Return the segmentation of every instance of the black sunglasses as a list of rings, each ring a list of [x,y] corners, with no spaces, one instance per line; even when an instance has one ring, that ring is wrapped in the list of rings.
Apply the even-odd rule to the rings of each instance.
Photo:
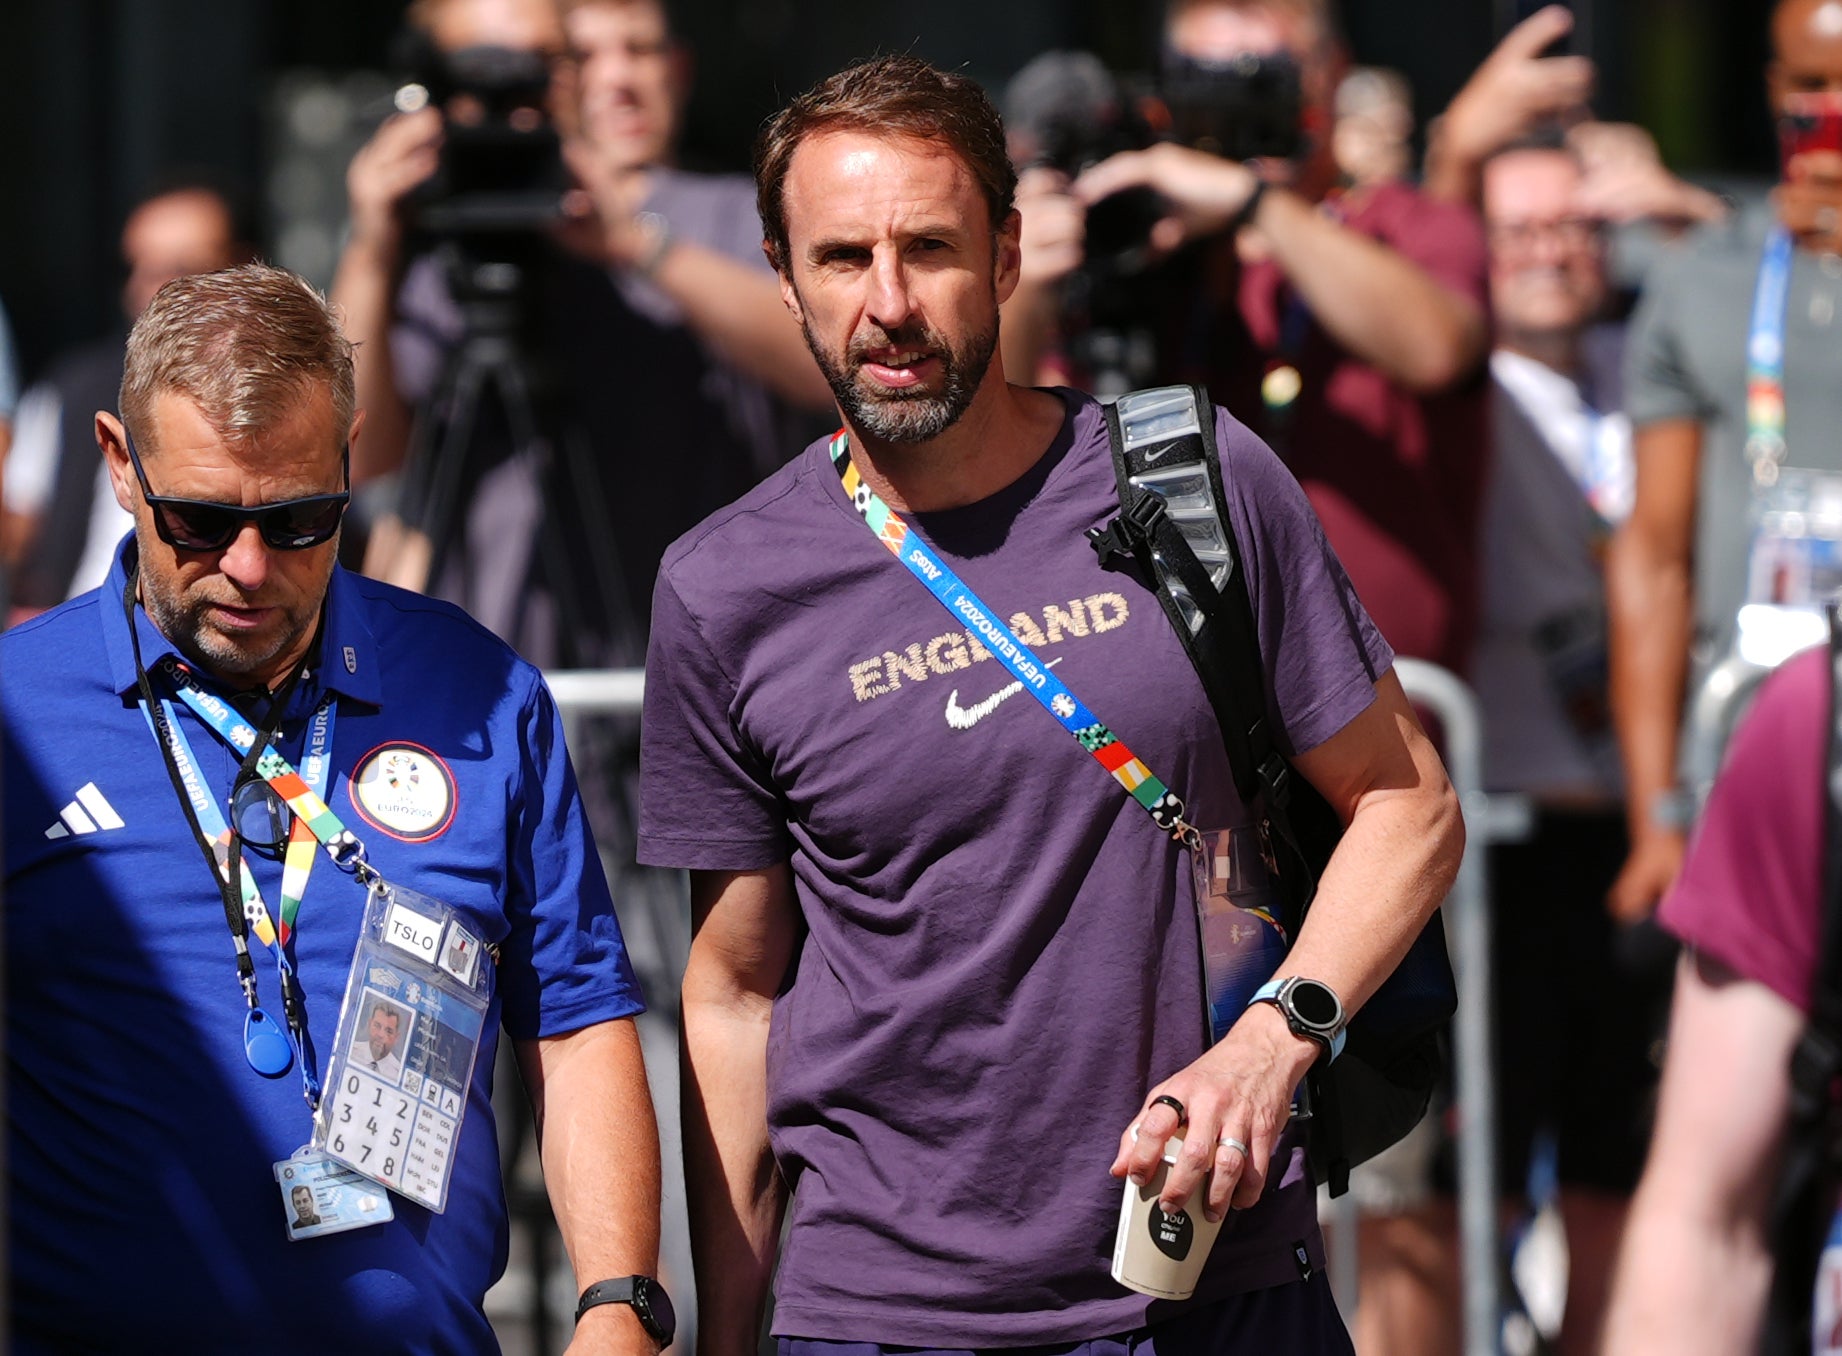
[[[153,494],[132,438],[124,429],[126,447],[144,497],[152,509],[156,531],[162,541],[178,550],[201,552],[222,550],[230,545],[247,521],[255,521],[266,545],[275,550],[304,550],[328,541],[337,533],[350,498],[349,445],[342,449],[342,480],[347,488],[343,491],[247,507],[211,501]]]

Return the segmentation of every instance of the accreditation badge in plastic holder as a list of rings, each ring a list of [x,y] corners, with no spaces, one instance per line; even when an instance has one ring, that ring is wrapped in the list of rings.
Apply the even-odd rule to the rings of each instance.
[[[1273,881],[1269,847],[1259,826],[1202,831],[1201,850],[1192,855],[1209,1022],[1214,1039],[1220,1039],[1241,1015],[1256,991],[1272,977],[1290,944],[1279,921],[1279,897]]]
[[[1741,658],[1762,668],[1774,668],[1791,655],[1827,638],[1824,604],[1842,588],[1842,474],[1798,468],[1784,468],[1773,484],[1754,487],[1745,600],[1736,621],[1736,648]]]
[[[483,942],[450,905],[381,880],[372,885],[343,1003],[313,1142],[329,1158],[437,1213],[443,1212],[491,993],[494,972]]]

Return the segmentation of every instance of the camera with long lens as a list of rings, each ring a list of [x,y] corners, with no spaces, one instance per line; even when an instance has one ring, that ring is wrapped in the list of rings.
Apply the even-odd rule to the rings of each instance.
[[[546,111],[551,75],[548,60],[539,52],[483,45],[443,53],[424,41],[411,50],[413,81],[398,93],[399,108],[431,103],[444,113],[444,134],[437,171],[411,196],[410,215],[415,227],[437,237],[489,238],[538,232],[562,218],[562,197],[568,186],[559,136]]]
[[[1300,68],[1287,52],[1264,54],[1244,53],[1220,63],[1173,55],[1166,60],[1160,84],[1161,99],[1168,115],[1169,138],[1230,160],[1295,159],[1305,151]]]
[[[1119,79],[1090,53],[1050,51],[1020,69],[1005,92],[1005,112],[1022,164],[1047,166],[1072,177],[1115,154],[1170,140],[1230,159],[1296,158],[1305,152],[1300,71],[1289,54],[1245,54],[1221,63],[1169,56],[1155,88]],[[1154,190],[1139,186],[1107,196],[1086,211],[1084,265],[1066,281],[1063,302],[1073,358],[1094,376],[1095,389],[1107,395],[1147,383],[1157,363],[1145,322],[1155,313],[1161,281],[1149,243],[1153,226],[1167,214],[1167,205]]]

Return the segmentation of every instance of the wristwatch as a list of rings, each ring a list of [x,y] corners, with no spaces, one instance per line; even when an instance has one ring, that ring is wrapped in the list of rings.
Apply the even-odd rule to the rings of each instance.
[[[1248,1006],[1264,1002],[1273,1004],[1281,1011],[1294,1034],[1315,1040],[1326,1049],[1332,1061],[1340,1054],[1347,1037],[1345,1012],[1339,996],[1327,985],[1319,981],[1295,975],[1268,981],[1250,998]]]
[[[675,1333],[676,1319],[672,1302],[661,1284],[650,1276],[635,1275],[596,1282],[581,1293],[575,1316],[578,1323],[586,1311],[599,1305],[613,1303],[630,1305],[648,1334],[664,1348],[670,1345]]]

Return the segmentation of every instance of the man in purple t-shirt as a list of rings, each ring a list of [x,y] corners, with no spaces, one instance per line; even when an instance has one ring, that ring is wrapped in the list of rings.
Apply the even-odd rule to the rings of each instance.
[[[1323,1275],[1314,1200],[1286,1108],[1321,1046],[1263,1002],[1206,1050],[1191,861],[993,657],[1006,643],[942,608],[852,507],[879,499],[1179,795],[1202,828],[1247,826],[1201,685],[1154,597],[1127,574],[1104,572],[1083,536],[1119,507],[1100,408],[1080,395],[1010,386],[995,355],[998,307],[1017,280],[1019,224],[1001,124],[978,86],[909,57],[885,57],[833,76],[776,116],[756,149],[759,200],[783,295],[836,394],[845,426],[669,550],[656,591],[643,732],[641,859],[691,868],[696,934],[684,983],[686,1162],[704,1350],[753,1351],[789,1193],[792,1215],[778,1269],[774,1329],[788,1354],[856,1346],[976,1349],[1032,1345],[1348,1353]],[[1392,653],[1368,620],[1294,481],[1248,430],[1218,413],[1214,429],[1282,744],[1350,824],[1313,909],[1278,973],[1322,981],[1352,1010],[1370,995],[1428,917],[1454,875],[1463,832],[1450,787],[1390,668]],[[1227,1222],[1193,1302],[1156,1302],[1113,1283],[1107,1267],[1124,1176],[1148,1182],[1161,1144],[1181,1131],[1185,1145],[1160,1200],[1173,1211],[1208,1173],[1206,1212]]]
[[[1677,880],[1662,906],[1661,922],[1690,948],[1679,969],[1654,1140],[1631,1214],[1607,1324],[1606,1352],[1715,1356],[1755,1350],[1773,1271],[1765,1226],[1791,1104],[1788,1068],[1810,1006],[1822,924],[1825,763],[1830,698],[1826,651],[1817,649],[1789,662],[1765,684],[1731,746]],[[1833,1297],[1815,1351],[1834,1351],[1833,1326],[1842,1316]]]

